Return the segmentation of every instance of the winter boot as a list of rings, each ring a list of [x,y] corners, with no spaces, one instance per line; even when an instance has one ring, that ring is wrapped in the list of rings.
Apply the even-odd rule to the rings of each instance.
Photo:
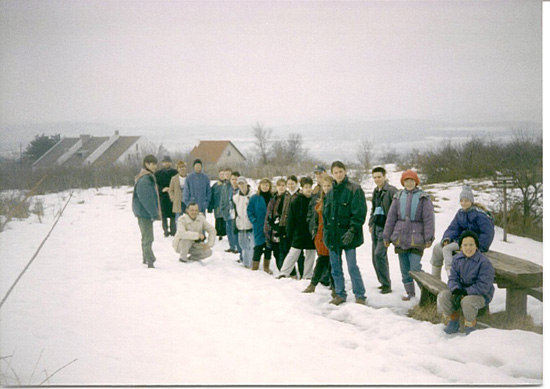
[[[337,295],[330,301],[330,304],[337,305],[337,306],[345,302],[345,299]]]
[[[259,267],[260,262],[258,261],[252,261],[252,265],[251,269],[252,271],[256,271],[260,268]]]
[[[476,320],[472,321],[474,322],[465,321],[464,326],[465,324],[465,334],[468,335],[472,332],[476,330],[475,324],[476,326]]]
[[[314,293],[316,288],[316,286],[310,283],[307,287],[307,288],[302,291],[302,293]]]
[[[356,303],[362,305],[366,305],[366,299],[357,298],[356,301]]]
[[[331,297],[334,298],[338,295],[336,293],[334,287],[334,286],[331,286]]]
[[[412,282],[404,284],[405,292],[406,290],[407,295],[402,297],[402,301],[409,301],[413,298],[415,297],[415,287],[414,282]]]
[[[438,279],[441,280],[441,276],[442,266],[438,266],[432,265],[432,275]]]
[[[272,274],[273,274],[271,270],[270,269],[270,260],[265,260],[264,258],[264,270],[263,268],[264,272],[265,272],[271,275]]]
[[[447,325],[444,329],[444,332],[448,334],[453,334],[458,332],[460,324],[459,323],[459,316],[458,312],[455,312],[449,316],[445,316],[449,321]]]

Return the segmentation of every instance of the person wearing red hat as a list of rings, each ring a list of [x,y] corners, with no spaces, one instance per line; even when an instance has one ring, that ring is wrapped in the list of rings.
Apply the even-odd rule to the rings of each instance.
[[[403,283],[407,295],[402,298],[407,302],[415,296],[415,288],[413,280],[408,271],[421,271],[421,260],[424,250],[430,247],[435,238],[435,226],[434,207],[429,195],[419,188],[420,180],[416,172],[409,170],[402,173],[401,182],[405,189],[397,192],[388,214],[383,234],[384,243],[387,248],[392,242],[399,257]]]

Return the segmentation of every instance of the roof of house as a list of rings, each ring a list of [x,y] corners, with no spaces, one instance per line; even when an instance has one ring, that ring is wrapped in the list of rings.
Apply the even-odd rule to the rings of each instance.
[[[236,148],[232,142],[228,140],[212,141],[206,141],[202,140],[198,145],[194,147],[190,154],[192,158],[197,158],[201,159],[203,163],[216,163],[221,157],[228,145],[232,145],[235,150],[241,155],[243,159],[246,159],[242,153]]]
[[[81,166],[85,159],[105,142],[109,140],[109,137],[90,137],[87,141],[83,143],[79,150],[68,159],[63,165],[68,166]]]
[[[48,152],[41,157],[37,162],[42,166],[47,166],[54,165],[59,158],[64,154],[79,141],[79,138],[62,138],[58,143],[48,150]]]
[[[115,163],[117,159],[133,145],[139,138],[139,136],[120,136],[101,156],[101,157],[93,163],[93,166],[110,166]]]

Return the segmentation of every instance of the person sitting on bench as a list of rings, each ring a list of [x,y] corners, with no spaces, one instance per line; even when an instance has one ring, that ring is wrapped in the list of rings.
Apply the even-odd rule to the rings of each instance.
[[[448,334],[453,334],[459,331],[459,310],[461,307],[465,320],[465,331],[466,335],[470,334],[475,328],[478,311],[489,304],[492,299],[495,290],[493,285],[495,273],[493,266],[487,257],[479,251],[479,239],[476,233],[468,230],[463,232],[459,238],[459,246],[461,251],[453,257],[452,265],[448,285],[448,289],[440,293],[437,300],[438,313],[443,314],[448,323],[444,330]]]

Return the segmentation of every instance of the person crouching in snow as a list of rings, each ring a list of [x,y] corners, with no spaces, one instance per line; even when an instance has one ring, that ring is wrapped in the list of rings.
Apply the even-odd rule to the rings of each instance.
[[[489,304],[492,299],[495,290],[493,285],[495,274],[494,268],[488,258],[479,251],[479,239],[476,233],[472,231],[464,231],[459,238],[459,244],[461,251],[453,257],[450,276],[448,282],[448,289],[440,293],[437,300],[438,312],[444,315],[445,319],[449,321],[444,330],[448,335],[459,331],[459,310],[461,307],[465,320],[465,331],[466,335],[475,330],[476,320],[478,311]]]
[[[410,169],[402,173],[401,182],[405,189],[400,191],[396,194],[389,210],[383,234],[384,243],[387,248],[392,242],[399,258],[403,284],[407,295],[402,298],[403,301],[410,301],[415,295],[415,285],[408,271],[422,271],[421,260],[425,248],[429,248],[434,240],[435,225],[434,216],[434,207],[429,195],[418,188],[420,181],[417,173]]]
[[[215,245],[216,229],[208,222],[203,214],[199,212],[199,206],[196,202],[192,202],[187,205],[186,213],[178,219],[177,231],[173,241],[172,245],[176,252],[180,254],[180,262],[187,262],[197,260],[201,260],[209,257],[213,254],[211,248]],[[208,236],[203,235],[205,231]]]

